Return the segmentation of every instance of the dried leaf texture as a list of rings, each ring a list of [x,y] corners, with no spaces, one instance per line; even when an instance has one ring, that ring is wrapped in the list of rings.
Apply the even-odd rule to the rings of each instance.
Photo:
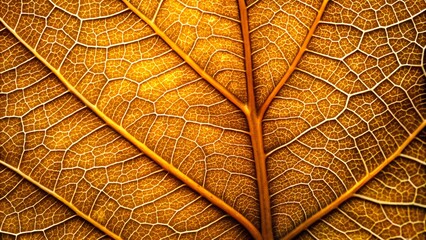
[[[416,130],[426,117],[424,94],[426,85],[424,68],[422,60],[426,44],[426,36],[424,26],[426,19],[425,2],[385,4],[380,2],[358,3],[333,1],[329,3],[306,51],[296,69],[273,101],[264,119],[265,147],[268,157],[272,211],[277,237],[281,237],[333,202],[385,163],[394,153]],[[398,18],[381,17],[394,12],[398,12]]]
[[[257,1],[248,1],[248,6],[249,22],[251,37],[253,65],[253,74],[256,90],[257,106],[261,106],[286,73],[290,68],[299,52],[304,50],[302,46],[310,30],[321,7],[322,1],[318,0],[306,1],[288,1],[284,0],[276,1],[259,0]]]
[[[426,132],[424,129],[408,146],[397,159],[382,170],[378,175],[362,188],[356,195],[306,231],[301,237],[301,239],[388,239],[394,238],[405,239],[424,239],[426,236],[426,213],[424,210],[426,202],[426,161],[425,157],[426,145]]]
[[[24,179],[13,171],[3,166],[0,166],[0,196],[3,196],[0,200],[0,209],[2,209],[0,220],[2,226],[1,231],[1,238],[6,240],[9,239],[52,239],[56,238],[95,239],[107,239],[104,233],[76,215],[71,209],[64,207],[63,203],[54,198]]]
[[[176,0],[91,0],[77,1],[37,0],[1,1],[0,7],[0,238],[141,239],[346,239],[424,239],[426,223],[426,131],[426,4],[425,0],[401,1],[294,0],[208,1]]]
[[[14,8],[4,9],[3,16],[17,11],[22,12],[22,18],[16,19],[9,17],[3,18],[15,29],[17,34],[64,76],[67,81],[85,98],[98,108],[102,113],[127,130],[130,134],[198,183],[208,189],[247,216],[254,222],[258,222],[257,190],[250,142],[243,114],[212,87],[198,76],[150,27],[118,1],[117,6],[95,14],[99,4],[91,5],[73,15],[67,9],[49,2],[35,5],[30,3]],[[29,25],[29,29],[38,29],[39,31],[25,31],[20,25]]]
[[[135,6],[150,19],[205,71],[243,101],[247,101],[247,95],[245,69],[242,37],[240,27],[240,23],[238,5],[238,1],[223,1],[219,0],[207,1],[159,1],[155,4],[147,5],[146,1],[131,0],[130,3]]]
[[[0,33],[3,38],[0,57],[11,57],[17,60],[8,62],[9,66],[4,66],[2,70],[2,106],[7,107],[1,111],[3,115],[0,122],[2,147],[0,151],[5,165],[21,174],[20,180],[16,174],[8,178],[15,178],[4,183],[4,202],[18,206],[13,209],[6,205],[2,205],[2,232],[16,234],[33,230],[39,231],[42,237],[58,239],[63,232],[53,233],[55,225],[71,223],[70,227],[76,228],[81,220],[75,215],[70,215],[70,207],[91,222],[95,222],[119,236],[128,239],[139,239],[149,236],[153,238],[202,238],[246,236],[245,231],[236,222],[161,168],[108,126],[67,90],[56,77],[4,28]],[[40,201],[48,205],[52,200],[42,200],[41,191],[34,190],[38,186],[52,192],[66,204],[58,205],[58,200],[49,212],[38,211],[29,213],[34,219],[30,223],[21,212],[22,208],[41,208]],[[9,200],[8,189],[23,197],[27,206],[20,206],[15,196]],[[42,226],[49,223],[47,215],[54,220],[51,231]],[[13,215],[19,215],[25,221],[14,221]],[[37,186],[27,183],[22,177],[31,179]],[[72,238],[81,239],[77,233],[68,233]],[[32,190],[37,192],[25,198]],[[89,235],[91,225],[82,227],[88,228]],[[8,170],[3,177],[7,180]],[[3,212],[3,208],[11,212]]]

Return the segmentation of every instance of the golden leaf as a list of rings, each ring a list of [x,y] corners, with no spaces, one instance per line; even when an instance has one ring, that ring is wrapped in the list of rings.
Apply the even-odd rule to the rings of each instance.
[[[82,1],[36,0],[13,1],[3,0],[0,5],[0,233],[1,239],[97,239],[102,238],[125,239],[273,239],[388,239],[392,238],[423,239],[426,235],[426,56],[426,0],[388,1],[344,0],[322,1],[214,0],[198,1],[86,0]]]

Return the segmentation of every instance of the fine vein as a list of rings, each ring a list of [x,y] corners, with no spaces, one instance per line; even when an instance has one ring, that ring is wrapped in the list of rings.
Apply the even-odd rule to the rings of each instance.
[[[71,203],[59,195],[55,192],[36,181],[31,177],[9,164],[5,162],[0,160],[0,164],[1,164],[6,167],[20,175],[20,176],[36,186],[52,196],[60,201],[68,207],[78,215],[112,238],[117,240],[121,240],[122,238],[111,231],[88,215],[81,211],[75,206]]]
[[[323,2],[313,23],[303,43],[298,52],[291,65],[277,85],[262,105],[259,111],[259,117],[262,118],[270,105],[275,96],[276,96],[283,86],[287,80],[291,77],[304,53],[307,49],[307,47],[320,21],[324,12],[326,7],[329,0],[323,0]]]
[[[78,91],[74,87],[65,77],[35,50],[18,35],[1,17],[0,20],[13,35],[28,49],[44,64],[53,72],[68,89],[72,93],[78,98],[107,124],[139,149],[164,169],[170,173],[213,204],[221,209],[232,217],[247,229],[256,239],[260,239],[261,237],[259,232],[255,226],[241,214],[232,207],[187,176],[149,148],[144,144],[138,140],[125,129],[102,112],[97,106],[93,104]],[[113,233],[109,231],[104,227],[99,229],[112,237],[117,237],[117,235],[109,235]],[[93,225],[97,226],[101,225],[88,216],[85,219],[92,223]],[[57,198],[66,204],[67,204],[63,198]]]
[[[350,198],[354,196],[357,191],[374,177],[385,167],[390,163],[397,157],[398,157],[405,148],[426,126],[426,120],[424,120],[415,131],[408,136],[408,137],[391,156],[384,161],[375,169],[364,177],[347,191],[327,206],[316,213],[294,229],[288,234],[282,240],[292,239],[304,230],[305,230],[314,223],[330,212],[338,207],[343,203]]]
[[[127,0],[122,0],[131,10],[152,28],[156,34],[162,38],[186,63],[204,79],[209,83],[216,89],[225,97],[234,104],[241,110],[245,113],[247,113],[247,108],[245,104],[226,88],[207,73],[188,55],[172,40],[150,19],[141,12]]]

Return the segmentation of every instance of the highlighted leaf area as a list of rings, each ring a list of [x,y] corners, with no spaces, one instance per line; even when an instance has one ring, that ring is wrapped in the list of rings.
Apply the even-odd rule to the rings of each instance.
[[[426,232],[426,0],[391,1],[373,0],[121,0],[22,0],[16,1],[0,0],[0,239],[307,239],[425,239]]]

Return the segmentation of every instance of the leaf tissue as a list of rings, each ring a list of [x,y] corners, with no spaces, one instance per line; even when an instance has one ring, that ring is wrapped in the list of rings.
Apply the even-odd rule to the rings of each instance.
[[[426,239],[426,0],[72,0],[0,0],[0,239],[394,239]]]

